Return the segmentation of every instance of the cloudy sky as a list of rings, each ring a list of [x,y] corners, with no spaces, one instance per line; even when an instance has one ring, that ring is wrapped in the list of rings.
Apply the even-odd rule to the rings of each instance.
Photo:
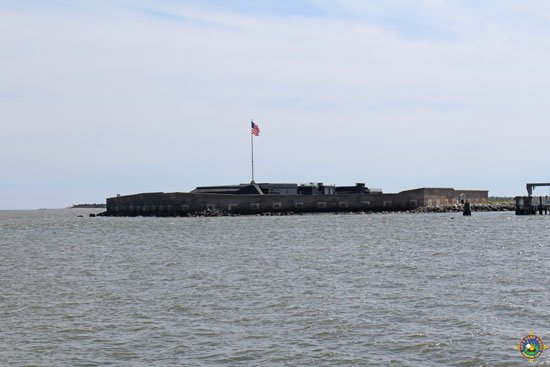
[[[231,184],[250,181],[250,118],[259,124],[262,133],[254,140],[256,181],[349,184],[359,182],[391,192],[420,187],[448,187],[489,190],[491,195],[524,195],[526,181],[550,181],[547,146],[550,129],[550,2],[529,0],[446,1],[290,0],[224,1],[132,0],[98,1],[74,0],[0,0],[0,209],[58,208],[85,202],[104,202],[106,197],[150,191],[188,191],[199,185]],[[541,187],[535,194],[549,194]]]

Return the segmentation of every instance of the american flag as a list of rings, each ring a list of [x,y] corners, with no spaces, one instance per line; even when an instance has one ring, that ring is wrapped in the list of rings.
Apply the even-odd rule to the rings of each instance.
[[[259,126],[252,121],[251,122],[251,134],[255,136],[259,136],[260,130]]]

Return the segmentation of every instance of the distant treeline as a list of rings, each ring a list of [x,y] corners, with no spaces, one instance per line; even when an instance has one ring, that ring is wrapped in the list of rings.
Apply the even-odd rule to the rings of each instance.
[[[502,196],[504,197],[496,196],[489,196],[488,199],[489,202],[494,201],[514,201],[514,197],[508,197]]]
[[[96,204],[76,204],[70,207],[73,208],[106,208],[106,204],[100,204],[94,203]]]

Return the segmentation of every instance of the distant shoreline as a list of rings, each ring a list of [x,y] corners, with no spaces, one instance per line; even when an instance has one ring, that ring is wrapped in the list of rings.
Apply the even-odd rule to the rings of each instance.
[[[76,204],[71,206],[70,209],[79,209],[84,208],[89,209],[93,208],[104,209],[106,208],[106,204],[99,204],[95,203],[97,204]]]

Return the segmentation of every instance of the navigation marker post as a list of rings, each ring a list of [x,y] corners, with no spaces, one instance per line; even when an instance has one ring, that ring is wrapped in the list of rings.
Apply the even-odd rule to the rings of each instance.
[[[253,138],[255,136],[259,136],[260,130],[258,125],[254,123],[252,119],[251,120],[251,160],[252,178],[251,183],[253,184],[255,183],[254,178],[254,157]]]

